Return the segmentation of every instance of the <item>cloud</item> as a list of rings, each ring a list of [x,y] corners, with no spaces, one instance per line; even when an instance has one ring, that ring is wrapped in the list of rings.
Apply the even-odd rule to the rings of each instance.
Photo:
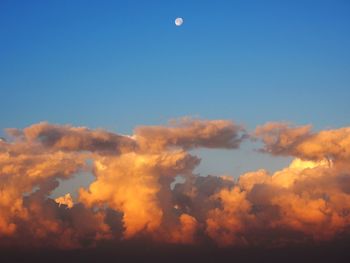
[[[337,160],[348,160],[350,157],[350,128],[348,127],[330,130],[325,130],[318,132],[311,132],[311,125],[294,127],[284,123],[268,123],[257,128],[255,132],[256,137],[261,138],[266,146],[262,150],[275,155],[288,155],[310,160],[320,160],[324,159]]]
[[[103,153],[116,154],[132,151],[136,146],[134,140],[129,137],[112,133],[102,130],[91,130],[85,127],[74,127],[67,125],[63,126],[50,124],[45,122],[35,124],[22,130],[12,129],[8,129],[7,132],[11,135],[29,142],[37,142],[45,147],[58,150],[73,151],[86,151]]]
[[[162,218],[163,212],[159,205],[159,201],[157,195],[161,187],[159,180],[162,176],[174,178],[176,175],[189,173],[198,163],[198,159],[190,155],[183,151],[177,151],[158,154],[141,154],[133,153],[125,154],[119,157],[101,157],[95,160],[94,171],[97,180],[91,184],[88,190],[81,189],[80,194],[80,201],[89,206],[107,204],[110,208],[124,213],[125,235],[127,238],[131,237],[141,231],[153,232],[160,226]]]
[[[66,208],[72,208],[74,205],[73,199],[72,198],[70,194],[70,193],[65,194],[67,195],[61,196],[55,199],[55,202],[59,204],[59,206],[64,205],[68,207]]]
[[[202,147],[211,148],[238,149],[242,140],[249,138],[242,127],[226,120],[203,120],[183,118],[164,126],[138,126],[130,137],[100,129],[94,130],[82,127],[41,123],[22,129],[7,129],[10,139],[0,141],[0,247],[6,246],[72,248],[91,247],[107,241],[118,244],[132,240],[190,245],[212,242],[220,246],[283,246],[287,244],[308,243],[334,239],[338,236],[349,235],[350,212],[350,127],[313,132],[310,126],[294,126],[284,123],[268,123],[255,129],[254,138],[262,141],[263,145],[261,151],[270,154],[296,157],[290,165],[272,174],[263,168],[243,174],[236,180],[226,176],[201,176],[194,173],[194,169],[200,164],[200,158],[191,154],[189,150]],[[71,178],[81,170],[93,173],[95,179],[88,187],[79,189],[78,199],[74,201],[69,193],[52,201],[50,195],[59,185],[59,181]],[[176,180],[182,176],[181,182]]]
[[[17,144],[7,143],[0,148],[0,235],[10,235],[15,233],[21,221],[26,221],[30,216],[28,208],[24,206],[23,202],[25,194],[29,194],[37,187],[43,190],[47,183],[51,182],[55,179],[68,179],[76,172],[85,166],[85,162],[84,157],[76,153],[50,152],[42,151],[41,153],[35,146],[32,153],[29,150],[29,146],[21,143]]]
[[[136,128],[135,133],[136,140],[137,140],[143,149],[151,149],[160,150],[173,147],[177,147],[185,149],[190,149],[202,147],[209,148],[220,148],[231,149],[238,148],[244,137],[244,128],[230,121],[222,120],[206,121],[186,118],[178,120],[172,121],[170,126],[143,126]]]

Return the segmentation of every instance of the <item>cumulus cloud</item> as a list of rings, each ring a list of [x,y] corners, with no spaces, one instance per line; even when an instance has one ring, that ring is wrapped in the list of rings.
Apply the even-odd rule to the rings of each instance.
[[[150,241],[180,244],[200,244],[209,240],[220,246],[279,246],[290,243],[313,242],[333,239],[340,235],[348,235],[350,223],[350,128],[313,132],[310,126],[294,126],[284,123],[268,123],[258,127],[253,134],[255,138],[261,140],[263,144],[261,151],[270,154],[296,157],[290,165],[272,174],[263,169],[242,174],[237,180],[227,176],[201,176],[193,172],[201,160],[188,151],[200,147],[213,148],[238,149],[241,142],[248,137],[243,127],[227,120],[201,120],[184,118],[163,126],[141,126],[136,128],[134,134],[127,136],[103,130],[92,130],[87,128],[41,123],[22,129],[7,129],[10,139],[0,141],[0,246],[7,245],[68,248],[90,247],[107,240],[118,242],[142,238]],[[69,193],[54,200],[49,196],[59,185],[59,181],[71,178],[81,170],[92,172],[96,179],[87,187],[79,189],[78,198],[74,201]]]
[[[135,141],[129,137],[105,131],[100,129],[98,130],[91,130],[85,127],[74,127],[67,125],[63,126],[50,124],[45,122],[35,124],[22,130],[14,129],[8,129],[7,132],[11,135],[29,142],[37,142],[48,148],[59,150],[72,151],[85,151],[105,153],[118,154],[124,152],[128,152],[133,150],[135,146]]]
[[[257,137],[262,139],[266,146],[262,150],[275,155],[288,155],[297,157],[308,160],[321,160],[327,158],[333,160],[346,160],[350,158],[350,128],[348,127],[330,130],[325,130],[318,132],[311,132],[311,125],[303,126],[291,126],[285,123],[268,123],[264,125],[257,127],[255,134]]]
[[[224,148],[229,149],[238,148],[242,140],[245,136],[243,127],[230,121],[222,120],[206,121],[186,118],[172,121],[169,126],[142,126],[135,129],[135,137],[143,149],[153,149],[160,150],[173,147],[178,147],[186,149],[199,148],[197,147],[214,148]]]
[[[125,154],[119,157],[103,157],[95,160],[94,171],[95,171],[96,181],[91,184],[88,190],[81,189],[80,194],[80,201],[88,206],[108,204],[109,207],[118,211],[122,211],[124,215],[123,219],[125,226],[125,236],[130,237],[141,231],[153,232],[160,226],[162,218],[163,212],[159,205],[159,201],[157,197],[161,187],[159,181],[162,176],[170,177],[174,178],[177,174],[188,174],[198,163],[198,159],[190,155],[183,151],[177,151],[158,154],[141,154],[133,153]]]
[[[66,195],[58,197],[55,200],[55,202],[59,204],[59,206],[64,205],[68,207],[66,208],[72,208],[74,205],[73,199],[72,198],[70,194],[71,193],[67,193]]]

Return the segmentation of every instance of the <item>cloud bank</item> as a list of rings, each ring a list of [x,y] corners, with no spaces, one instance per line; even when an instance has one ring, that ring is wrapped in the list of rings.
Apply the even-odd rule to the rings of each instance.
[[[102,130],[92,130],[87,128],[38,123],[24,129],[7,129],[9,140],[0,139],[0,247],[14,246],[25,247],[48,247],[68,249],[95,246],[101,242],[124,242],[128,240],[146,240],[150,242],[191,245],[213,243],[220,247],[283,246],[287,244],[310,243],[336,239],[339,235],[349,235],[350,217],[350,127],[313,132],[311,126],[294,126],[284,123],[268,123],[258,127],[250,134],[241,126],[227,120],[204,120],[184,118],[162,126],[139,126],[131,137]],[[190,150],[195,148],[238,149],[242,140],[261,140],[264,146],[258,151],[276,156],[291,156],[295,158],[289,166],[272,174],[263,169],[240,175],[236,181],[232,177],[200,176],[193,173],[201,159],[191,154]],[[59,181],[74,177],[80,171],[92,172],[96,179],[86,188],[78,189],[78,200],[73,200],[70,192],[53,200],[50,195],[59,185]],[[183,182],[174,184],[178,176],[183,177]]]

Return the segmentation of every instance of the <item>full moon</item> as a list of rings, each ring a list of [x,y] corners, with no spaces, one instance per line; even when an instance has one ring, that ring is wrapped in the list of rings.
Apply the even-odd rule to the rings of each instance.
[[[177,26],[181,26],[182,25],[184,21],[183,18],[179,17],[175,19],[175,25]]]

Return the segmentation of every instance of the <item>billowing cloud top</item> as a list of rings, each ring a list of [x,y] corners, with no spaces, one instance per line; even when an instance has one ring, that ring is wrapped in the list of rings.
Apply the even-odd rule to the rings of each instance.
[[[299,242],[314,242],[333,239],[339,235],[348,235],[350,223],[350,127],[313,132],[310,126],[295,127],[285,123],[270,123],[257,127],[252,136],[248,136],[241,126],[226,120],[202,120],[186,118],[172,122],[166,126],[141,126],[136,128],[133,135],[127,136],[105,131],[86,128],[38,123],[24,129],[8,129],[9,140],[0,139],[0,246],[75,248],[94,246],[100,242],[110,240],[117,244],[123,240],[143,238],[150,241],[183,244],[199,244],[210,241],[220,246],[273,246]],[[199,158],[189,153],[190,149],[201,147],[212,148],[237,149],[242,141],[253,138],[263,141],[262,151],[274,155],[286,155],[296,157],[289,166],[272,174],[263,169],[240,175],[237,181],[227,176],[220,177],[195,175],[193,171],[200,162]],[[96,179],[86,188],[78,189],[78,196],[74,201],[70,192],[53,200],[49,195],[59,186],[59,181],[71,178],[80,171],[92,172]]]

